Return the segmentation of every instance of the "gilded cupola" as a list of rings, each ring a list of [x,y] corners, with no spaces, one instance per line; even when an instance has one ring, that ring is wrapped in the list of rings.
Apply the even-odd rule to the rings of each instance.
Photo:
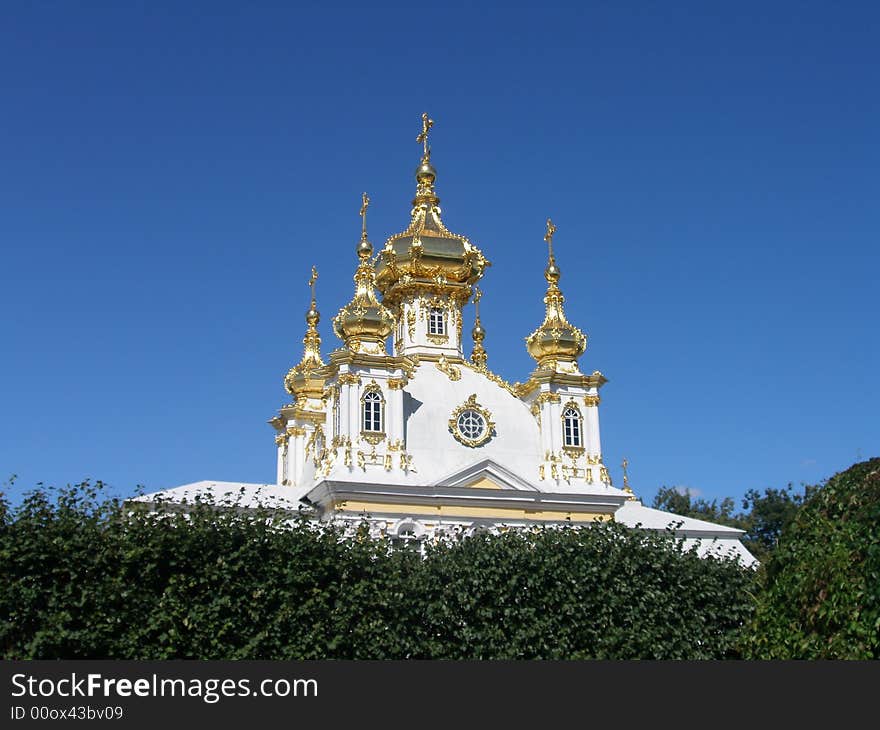
[[[362,218],[362,236],[356,250],[360,262],[354,276],[356,288],[353,300],[339,311],[333,322],[335,332],[351,352],[371,354],[386,354],[385,341],[394,329],[396,318],[383,304],[379,303],[375,295],[376,277],[375,270],[372,262],[373,246],[368,240],[366,226],[366,214],[370,199],[365,192],[360,213]]]
[[[304,353],[300,362],[288,371],[284,380],[285,390],[293,395],[309,389],[314,379],[311,375],[316,370],[325,366],[320,354],[321,340],[317,327],[320,320],[320,315],[316,305],[315,286],[318,276],[317,269],[313,266],[309,283],[311,294],[310,306],[305,316],[307,328],[303,341]]]
[[[570,371],[577,367],[576,359],[585,352],[587,340],[586,335],[579,329],[567,321],[563,308],[564,298],[558,284],[561,274],[553,255],[552,240],[557,227],[548,219],[545,237],[549,250],[549,259],[545,274],[548,286],[544,301],[546,309],[544,321],[526,340],[528,352],[537,361],[539,366]]]
[[[441,218],[440,201],[435,190],[437,173],[431,162],[431,153],[428,143],[428,134],[434,123],[425,112],[422,116],[422,133],[416,138],[423,146],[423,155],[415,174],[417,186],[409,225],[406,230],[389,238],[380,254],[375,282],[385,301],[394,307],[408,294],[430,290],[436,292],[444,290],[463,302],[469,298],[471,285],[481,278],[484,268],[490,265],[479,249],[464,236],[453,233],[446,228]]]

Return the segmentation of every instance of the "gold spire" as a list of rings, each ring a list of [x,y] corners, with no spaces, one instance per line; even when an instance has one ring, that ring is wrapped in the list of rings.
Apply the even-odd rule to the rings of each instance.
[[[545,318],[540,327],[526,338],[527,348],[540,367],[551,367],[558,370],[561,363],[566,371],[570,371],[577,366],[576,360],[586,349],[586,335],[579,329],[567,321],[563,308],[564,298],[558,284],[562,273],[556,264],[552,242],[557,228],[548,217],[544,240],[548,244],[549,260],[544,273],[548,286],[544,301],[546,308]]]
[[[373,247],[367,238],[366,213],[370,200],[366,193],[363,193],[360,214],[362,218],[362,237],[356,249],[360,262],[354,277],[356,288],[353,300],[341,310],[333,320],[334,330],[350,351],[371,354],[386,354],[385,340],[394,328],[395,320],[393,314],[375,298],[375,272],[372,260]]]
[[[636,498],[634,493],[630,485],[629,485],[627,468],[629,463],[625,456],[622,461],[623,475],[623,489],[628,495],[627,500],[635,500]]]
[[[317,268],[313,265],[308,283],[311,293],[311,302],[305,317],[307,325],[307,329],[303,339],[304,353],[300,362],[288,371],[284,381],[286,390],[293,395],[298,389],[297,381],[300,381],[312,371],[325,365],[320,355],[321,339],[317,327],[320,320],[320,314],[316,307],[315,286],[318,276]]]
[[[436,171],[430,163],[431,150],[428,141],[429,132],[434,123],[425,111],[422,115],[422,131],[415,140],[423,145],[423,153],[420,164],[416,171],[417,187],[417,193],[412,205],[419,206],[428,203],[435,206],[440,203],[434,190],[434,183],[436,179]]]
[[[474,286],[475,324],[472,333],[474,344],[471,359],[474,364],[479,368],[486,368],[487,364],[487,354],[482,344],[485,337],[485,331],[481,324],[479,309],[479,303],[482,297],[482,291],[476,286]]]

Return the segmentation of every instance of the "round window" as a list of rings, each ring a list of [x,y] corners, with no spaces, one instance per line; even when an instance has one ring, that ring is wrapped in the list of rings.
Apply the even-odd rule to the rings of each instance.
[[[466,440],[473,442],[479,441],[486,428],[486,423],[484,418],[479,412],[469,409],[462,412],[458,417],[457,422],[457,426],[460,433]]]
[[[470,448],[481,446],[492,438],[495,426],[491,413],[477,402],[476,394],[472,394],[465,402],[453,410],[448,422],[449,431],[457,441]]]

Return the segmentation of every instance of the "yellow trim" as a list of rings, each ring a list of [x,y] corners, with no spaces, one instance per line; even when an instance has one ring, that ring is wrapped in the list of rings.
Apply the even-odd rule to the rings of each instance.
[[[611,514],[571,512],[558,510],[531,510],[519,508],[487,507],[474,507],[450,505],[413,505],[378,503],[359,501],[332,502],[330,510],[373,514],[380,513],[414,515],[427,515],[447,517],[471,517],[501,520],[511,520],[592,522],[610,520]]]
[[[499,490],[503,488],[492,480],[486,477],[482,477],[482,478],[475,482],[466,486],[473,488],[490,489]]]

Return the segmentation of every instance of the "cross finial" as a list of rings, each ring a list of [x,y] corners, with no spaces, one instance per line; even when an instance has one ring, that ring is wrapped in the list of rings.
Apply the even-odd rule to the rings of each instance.
[[[628,476],[627,469],[629,463],[626,457],[624,457],[622,462],[623,474],[623,480],[624,490],[631,491],[628,480]]]
[[[547,220],[547,227],[544,239],[547,243],[549,248],[549,255],[552,260],[553,256],[552,242],[553,236],[557,229],[557,228],[549,217]]]
[[[428,117],[427,111],[422,114],[422,132],[417,136],[416,141],[423,144],[423,159],[428,160],[430,157],[430,150],[428,144],[428,137],[429,131],[435,122]]]
[[[316,304],[315,303],[315,284],[318,278],[318,272],[315,266],[313,264],[311,271],[311,276],[308,282],[311,290],[311,297],[312,305]]]
[[[367,238],[366,220],[366,215],[370,202],[370,198],[365,191],[362,195],[362,205],[359,213],[362,218],[362,238],[365,239]]]
[[[479,318],[479,303],[481,299],[483,294],[480,288],[475,285],[474,288],[474,301],[476,312],[476,317]]]

